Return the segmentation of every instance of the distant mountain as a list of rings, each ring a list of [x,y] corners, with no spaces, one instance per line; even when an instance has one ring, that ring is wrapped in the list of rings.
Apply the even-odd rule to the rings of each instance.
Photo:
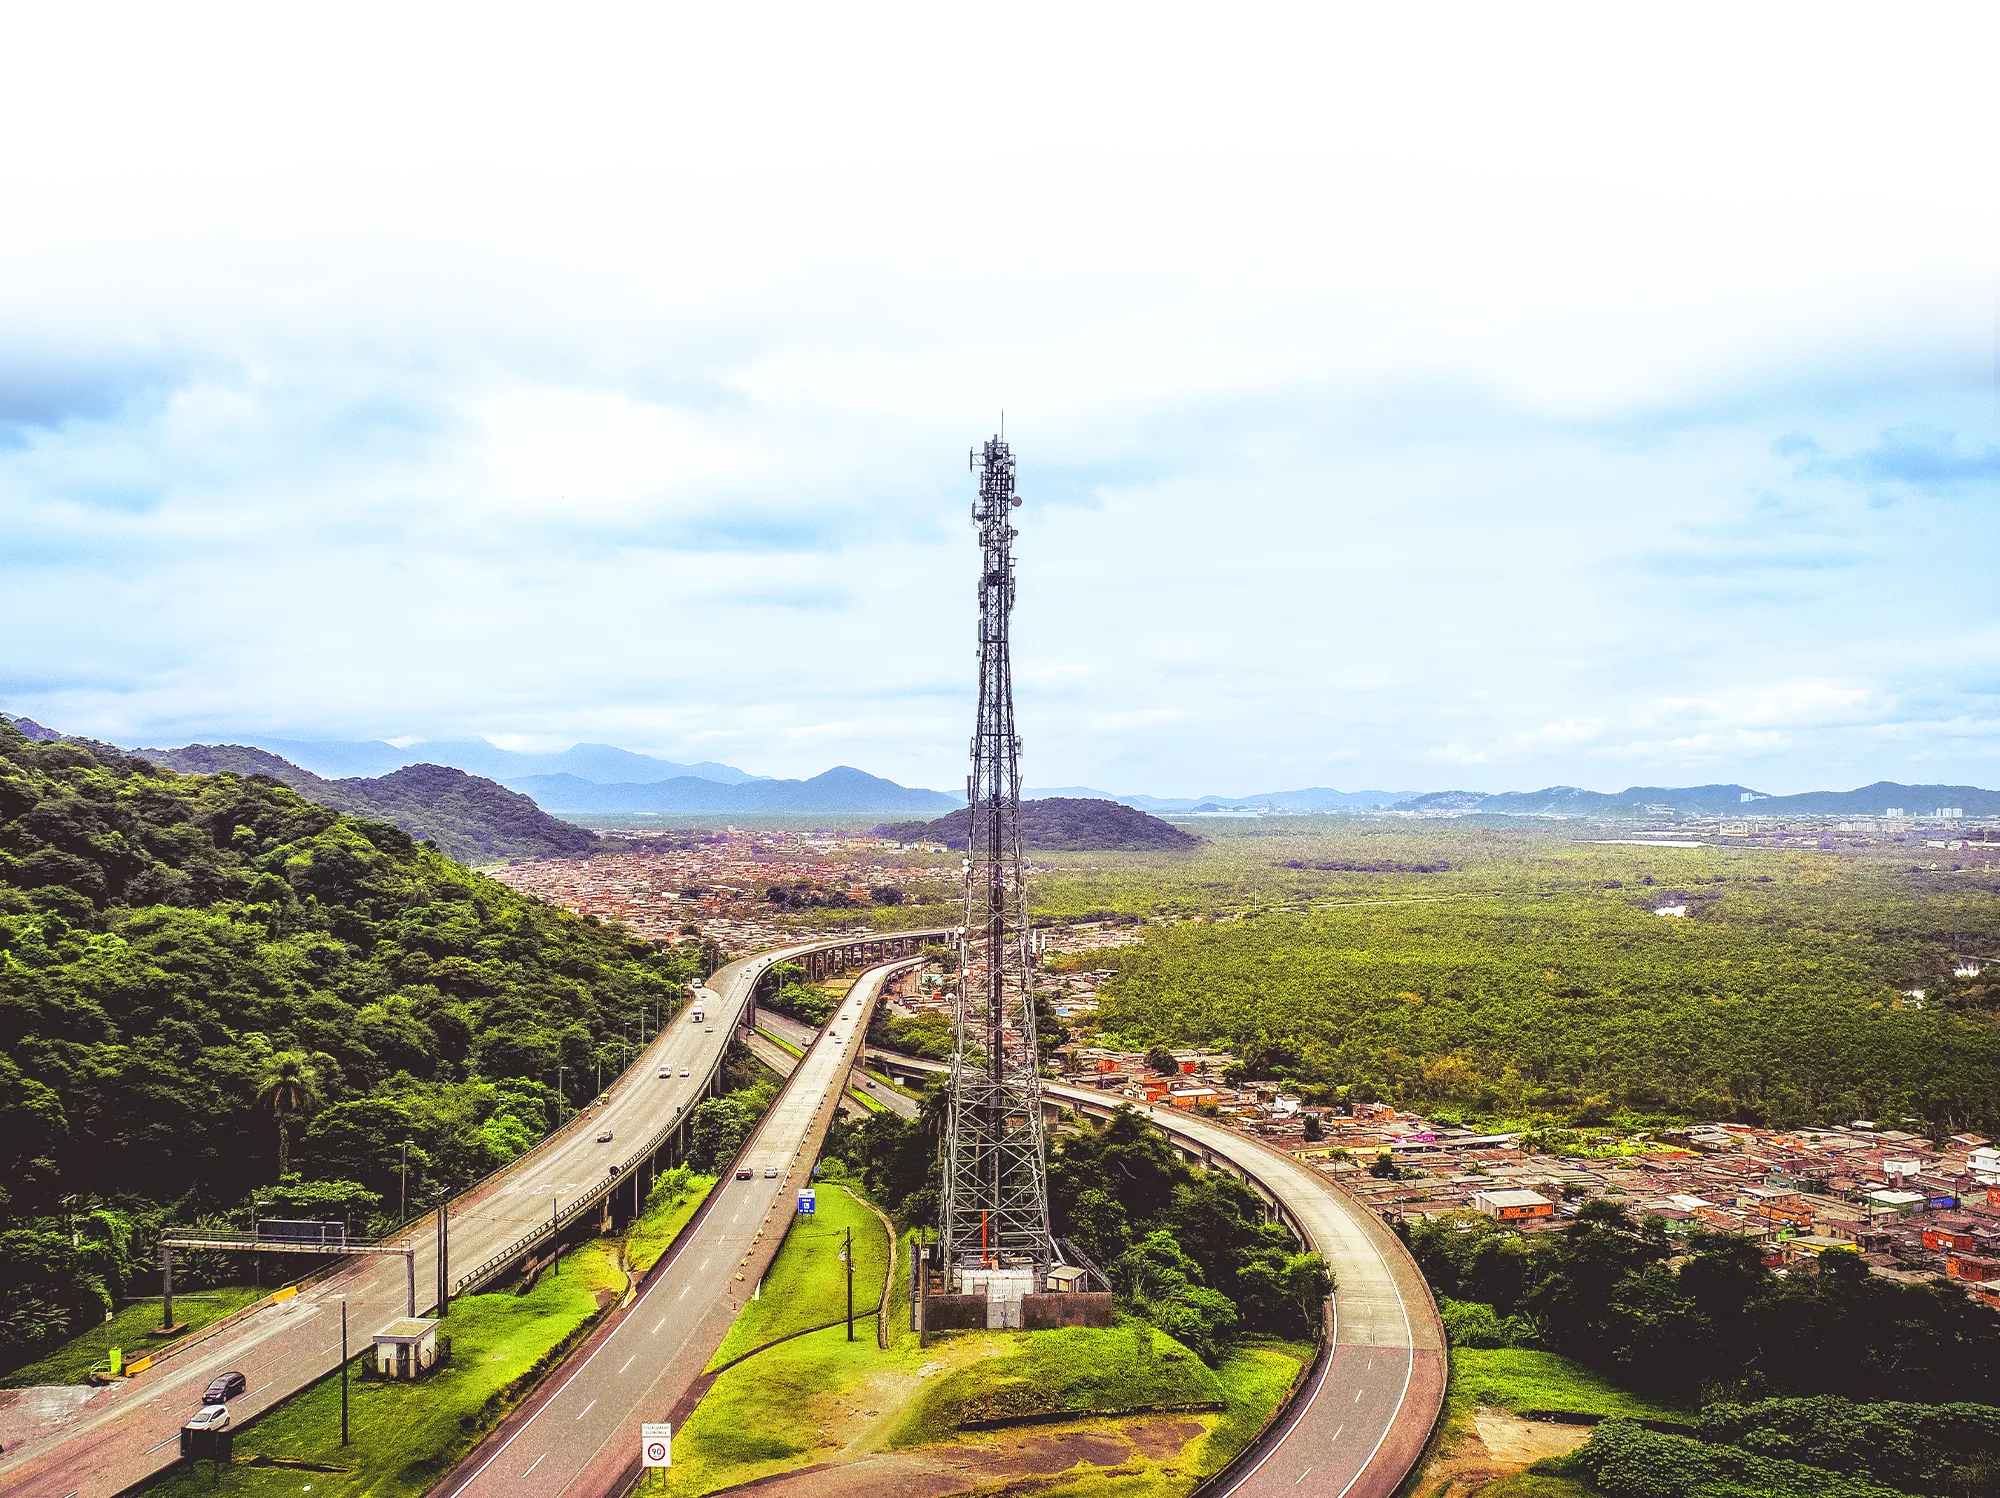
[[[1115,800],[1044,797],[1022,802],[1020,831],[1026,848],[1055,851],[1155,850],[1193,848],[1204,841],[1160,819]],[[878,834],[905,842],[933,841],[952,846],[964,846],[971,826],[971,809],[962,807],[948,815],[931,821],[885,824],[874,829]]]
[[[1927,816],[1942,808],[1959,808],[1968,817],[2000,816],[2000,793],[1969,786],[1909,785],[1885,781],[1851,791],[1817,791],[1775,797],[1734,784],[1673,788],[1640,786],[1609,794],[1561,785],[1531,792],[1486,793],[1462,791],[1431,792],[1403,803],[1398,810],[1628,819],[1665,814],[1688,816],[1881,815],[1892,808],[1914,816]]]
[[[686,776],[650,783],[597,784],[572,774],[535,775],[511,780],[508,786],[527,795],[548,812],[611,815],[640,812],[668,814],[813,815],[831,814],[934,813],[957,807],[960,798],[927,789],[909,788],[844,765],[807,780],[758,780],[732,785]]]
[[[381,775],[411,764],[426,763],[452,767],[499,781],[545,774],[567,774],[598,783],[647,783],[688,776],[728,784],[739,784],[763,779],[732,766],[706,761],[687,765],[603,744],[579,744],[559,753],[529,753],[504,749],[482,740],[418,742],[402,748],[378,741],[304,740],[258,737],[257,746],[281,755],[298,766],[327,778]]]
[[[1423,793],[1366,790],[1350,792],[1319,788],[1261,793],[1243,797],[1206,796],[1200,797],[1161,797],[1139,794],[1115,795],[1084,787],[1023,789],[1023,799],[1080,798],[1111,801],[1155,813],[1193,812],[1200,810],[1242,810],[1267,808],[1276,811],[1309,812],[1387,808],[1409,800]]]
[[[53,741],[61,739],[63,735],[40,724],[29,718],[0,713],[0,718],[3,718],[31,741]]]
[[[1881,815],[1892,806],[1912,816],[1928,816],[1942,808],[1958,808],[1968,817],[2000,816],[2000,792],[1975,787],[1931,784],[1911,785],[1883,781],[1848,792],[1817,791],[1764,799],[1732,809],[1761,815],[1812,814]]]
[[[1484,793],[1453,791],[1431,793],[1408,800],[1398,809],[1408,811],[1453,811],[1497,814],[1628,818],[1660,813],[1659,808],[1681,815],[1716,815],[1737,812],[1745,804],[1742,797],[1760,795],[1740,785],[1710,785],[1693,787],[1630,787],[1618,793],[1597,792],[1569,786],[1556,786],[1528,792]]]
[[[532,856],[588,854],[599,844],[594,834],[548,815],[527,797],[455,768],[425,764],[405,766],[379,778],[325,779],[261,748],[237,745],[191,745],[176,750],[140,749],[133,755],[181,773],[263,775],[279,781],[310,800],[338,810],[390,822],[417,838],[433,840],[447,855],[467,863]]]

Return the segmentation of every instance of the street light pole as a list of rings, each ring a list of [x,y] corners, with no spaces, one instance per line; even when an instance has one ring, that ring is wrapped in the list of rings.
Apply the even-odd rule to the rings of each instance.
[[[560,1251],[559,1202],[559,1195],[552,1196],[552,1234],[554,1241],[552,1251],[551,1268],[553,1273],[559,1274]]]
[[[560,1128],[563,1121],[562,1113],[564,1100],[563,1079],[567,1069],[559,1064],[558,1069],[558,1083],[556,1105],[556,1127]]]
[[[846,1271],[847,1318],[846,1340],[850,1342],[854,1341],[854,1329],[853,1325],[854,1313],[853,1300],[854,1266],[852,1251],[852,1231],[850,1226],[846,1231],[846,1246],[844,1252]]]
[[[347,1301],[344,1295],[341,1299],[341,1436],[340,1443],[343,1447],[349,1443],[349,1390],[348,1386],[349,1364]]]
[[[407,1219],[408,1182],[407,1177],[407,1154],[410,1140],[406,1137],[401,1143],[401,1183],[399,1205],[399,1222]]]

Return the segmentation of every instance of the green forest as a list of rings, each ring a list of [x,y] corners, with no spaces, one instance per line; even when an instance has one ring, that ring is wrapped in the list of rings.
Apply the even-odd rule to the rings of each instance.
[[[573,1107],[681,1002],[701,957],[672,954],[505,889],[389,825],[330,811],[262,777],[178,774],[101,749],[30,740],[0,723],[0,1312],[0,1366],[98,1319],[154,1259],[152,1243],[162,1222],[247,1221],[253,1194],[272,1216],[297,1208],[379,1227],[402,1208],[405,1160],[410,1210],[513,1159],[555,1122],[558,1080]]]
[[[1915,864],[1905,850],[1857,855],[1725,849],[1634,849],[1488,829],[1378,835],[1358,827],[1319,836],[1230,837],[1197,861],[1070,862],[1052,871],[1046,903],[1087,910],[1147,907],[1158,917],[1138,946],[1092,954],[1091,963],[1113,969],[1097,1019],[1106,1039],[1140,1049],[1157,1044],[1211,1044],[1239,1055],[1249,1076],[1285,1078],[1327,1099],[1382,1100],[1466,1117],[1592,1119],[1620,1112],[1791,1125],[1865,1117],[1919,1120],[1944,1131],[2000,1125],[2000,991],[1988,977],[1953,977],[1956,956],[2000,953],[2000,880],[1992,870]],[[1653,914],[1666,903],[1687,905],[1685,920]]]

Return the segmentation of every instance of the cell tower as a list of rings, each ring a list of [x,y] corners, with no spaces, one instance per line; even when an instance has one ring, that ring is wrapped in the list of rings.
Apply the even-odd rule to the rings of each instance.
[[[971,516],[979,531],[983,560],[979,591],[979,700],[967,789],[970,817],[954,1050],[950,1078],[941,1241],[943,1268],[956,1290],[1007,1300],[1042,1288],[1043,1278],[1059,1256],[1050,1235],[1033,992],[1034,951],[1020,838],[1020,751],[1012,699],[1009,624],[1015,589],[1012,557],[1015,462],[1006,443],[997,436],[972,456],[981,481]]]

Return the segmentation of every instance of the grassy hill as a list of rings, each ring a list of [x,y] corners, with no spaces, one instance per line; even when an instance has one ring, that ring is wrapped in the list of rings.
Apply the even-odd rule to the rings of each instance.
[[[587,854],[599,845],[596,835],[545,813],[531,798],[464,771],[432,764],[411,765],[379,777],[327,780],[265,750],[243,745],[196,745],[171,750],[149,749],[133,751],[153,763],[185,773],[263,775],[279,781],[321,805],[390,822],[418,839],[431,841],[451,857],[468,863],[519,857]]]
[[[1203,840],[1147,813],[1115,801],[1055,797],[1023,802],[1020,825],[1024,845],[1033,849],[1059,851],[1163,851],[1198,847]],[[951,847],[964,847],[971,824],[971,809],[965,807],[936,820],[885,824],[876,828],[876,834],[906,842],[935,841]]]

